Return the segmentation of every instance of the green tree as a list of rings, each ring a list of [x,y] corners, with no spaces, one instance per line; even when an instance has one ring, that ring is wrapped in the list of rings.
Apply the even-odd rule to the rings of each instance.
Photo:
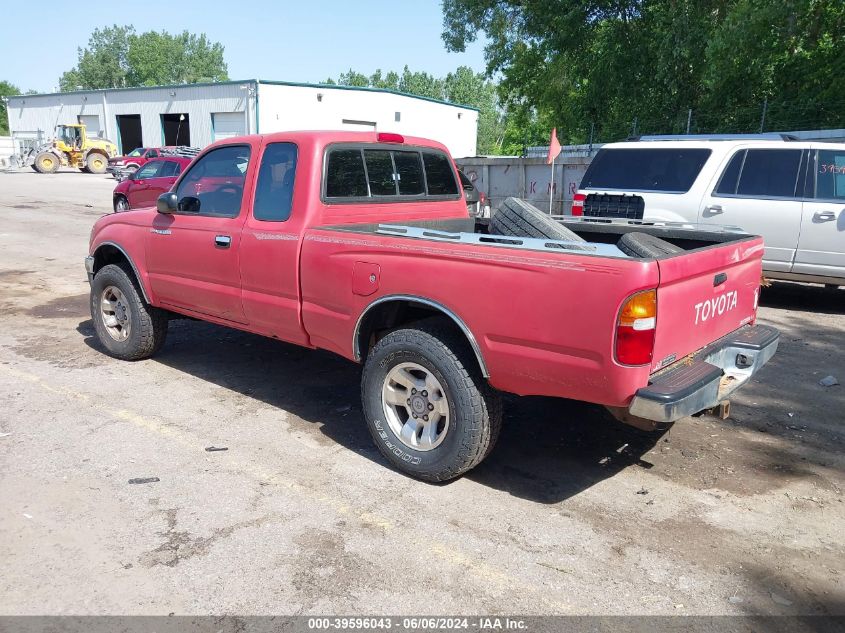
[[[689,108],[694,111],[693,127],[705,131],[754,131],[759,120],[761,102],[768,98],[772,123],[792,120],[799,126],[840,123],[842,118],[824,104],[841,103],[845,84],[831,80],[831,72],[845,62],[845,3],[822,0],[561,0],[528,3],[520,0],[444,0],[444,41],[448,50],[461,51],[482,32],[489,39],[485,51],[488,75],[500,75],[499,95],[506,110],[522,109],[523,134],[530,133],[531,120],[558,127],[562,141],[583,142],[588,138],[591,124],[595,123],[602,140],[614,140],[635,132],[684,132]]]
[[[62,90],[91,89],[157,85],[176,83],[193,83],[205,81],[223,81],[228,79],[223,47],[220,43],[212,42],[203,34],[197,35],[185,31],[180,34],[173,35],[165,31],[136,34],[132,26],[114,26],[94,30],[86,48],[79,48],[77,66],[61,75],[60,86]]]
[[[9,128],[7,104],[2,98],[14,95],[22,94],[19,88],[8,81],[0,80],[0,136],[7,135],[9,134]]]

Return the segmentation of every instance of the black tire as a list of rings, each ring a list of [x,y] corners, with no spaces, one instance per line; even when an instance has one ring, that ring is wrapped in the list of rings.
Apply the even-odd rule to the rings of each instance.
[[[168,317],[166,312],[148,305],[143,299],[131,269],[125,265],[110,264],[100,269],[95,275],[91,285],[90,304],[91,314],[95,330],[99,340],[109,355],[119,359],[133,361],[147,358],[155,354],[165,342],[168,326]],[[129,317],[128,333],[124,340],[118,340],[111,335],[100,306],[104,291],[111,287],[117,288],[125,299],[123,310]]]
[[[490,233],[504,236],[534,238],[583,242],[583,238],[554,220],[549,215],[544,213],[529,203],[518,198],[511,197],[506,199],[493,215],[490,222]]]
[[[46,173],[55,173],[59,168],[61,164],[61,161],[59,157],[51,152],[41,152],[36,157],[33,166],[36,171],[43,174]]]
[[[501,397],[482,376],[475,358],[464,339],[436,319],[419,323],[413,328],[395,330],[384,337],[373,347],[365,363],[362,379],[362,401],[367,424],[376,446],[394,467],[406,474],[425,481],[440,482],[458,477],[478,465],[492,450],[500,432],[502,421]],[[382,390],[389,373],[402,363],[413,363],[425,369],[441,384],[448,403],[449,419],[448,428],[440,444],[429,450],[421,451],[407,445],[389,425],[382,398]]]
[[[128,199],[124,196],[120,195],[116,195],[113,201],[113,208],[115,212],[120,212],[127,211],[131,209]]]
[[[623,235],[617,242],[617,247],[626,254],[633,257],[643,257],[654,258],[677,253],[683,252],[683,249],[665,240],[650,234],[639,232],[630,232]]]
[[[90,173],[90,171],[87,166],[84,166],[79,168],[82,173]]]
[[[99,152],[90,152],[86,158],[85,163],[89,173],[96,174],[102,174],[106,172],[108,165],[108,158]]]

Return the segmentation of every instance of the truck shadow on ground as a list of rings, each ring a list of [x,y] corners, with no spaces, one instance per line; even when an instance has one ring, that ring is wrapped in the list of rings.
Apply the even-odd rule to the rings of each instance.
[[[822,286],[787,282],[773,281],[769,287],[762,288],[760,299],[760,306],[781,309],[807,311],[828,314],[845,314],[845,290],[829,288]]]
[[[366,428],[360,404],[360,367],[331,353],[306,349],[202,322],[178,320],[171,322],[167,343],[153,361],[288,412],[337,443],[364,456],[385,468],[390,467],[375,447]],[[497,447],[482,465],[468,476],[475,481],[520,497],[544,503],[558,503],[633,464],[648,466],[639,458],[658,441],[660,434],[648,434],[615,422],[603,408],[576,402],[542,398],[506,397],[506,419]],[[89,347],[102,351],[91,322],[87,319],[77,327]]]

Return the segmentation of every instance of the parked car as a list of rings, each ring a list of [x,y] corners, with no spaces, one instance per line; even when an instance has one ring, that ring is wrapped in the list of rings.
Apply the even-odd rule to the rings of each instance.
[[[158,158],[163,148],[136,148],[126,155],[109,158],[107,171],[116,177],[121,173],[128,174],[135,171],[152,159]]]
[[[85,264],[91,284],[90,307],[96,333],[103,349],[120,360],[149,358],[164,345],[170,315],[185,315],[312,348],[322,348],[363,364],[362,395],[364,416],[376,446],[395,467],[414,477],[437,482],[459,476],[481,462],[495,445],[502,419],[500,392],[576,399],[604,405],[625,422],[650,429],[714,406],[747,381],[776,351],[778,331],[755,323],[761,269],[762,239],[737,232],[572,220],[559,223],[521,201],[512,198],[490,221],[495,235],[476,233],[476,222],[468,214],[455,166],[442,143],[394,134],[326,131],[277,133],[222,140],[205,149],[152,208],[101,217],[94,225]]]
[[[113,207],[115,211],[126,211],[131,209],[154,206],[159,195],[169,190],[187,165],[191,162],[190,158],[172,156],[172,157],[153,159],[116,186],[113,193]]]
[[[606,145],[595,156],[582,181],[573,206],[573,215],[691,222],[709,225],[733,225],[765,238],[763,269],[768,278],[820,283],[834,286],[845,285],[845,144],[798,141],[776,135],[740,135],[681,139],[658,137]]]

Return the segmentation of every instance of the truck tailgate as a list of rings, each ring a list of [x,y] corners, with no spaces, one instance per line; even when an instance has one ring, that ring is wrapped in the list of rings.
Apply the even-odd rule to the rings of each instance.
[[[660,281],[657,291],[657,316],[652,371],[656,371],[696,351],[742,326],[753,321],[756,313],[762,269],[763,241],[760,237],[711,247],[679,256],[658,260]]]

